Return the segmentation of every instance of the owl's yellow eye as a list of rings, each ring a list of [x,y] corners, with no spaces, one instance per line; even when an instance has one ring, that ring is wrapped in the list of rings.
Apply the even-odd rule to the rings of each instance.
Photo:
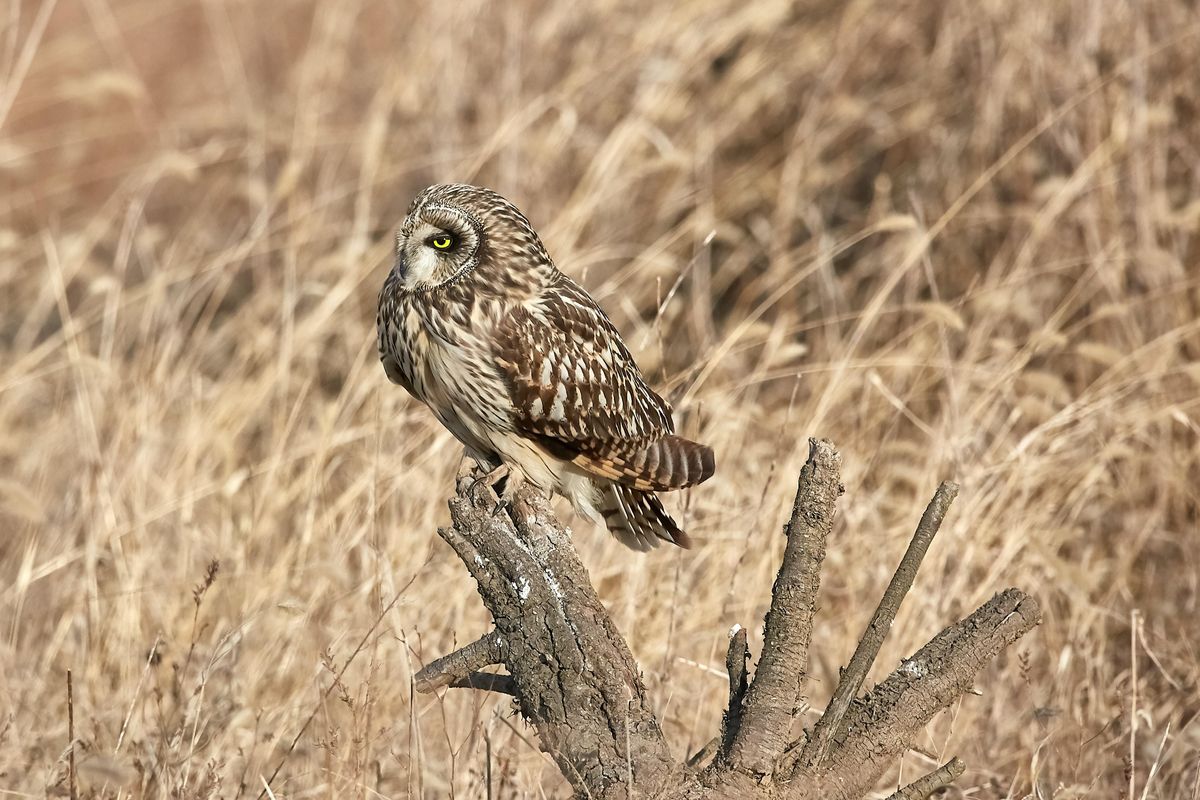
[[[435,249],[442,250],[447,250],[451,248],[454,242],[453,238],[448,235],[432,236],[429,242]]]

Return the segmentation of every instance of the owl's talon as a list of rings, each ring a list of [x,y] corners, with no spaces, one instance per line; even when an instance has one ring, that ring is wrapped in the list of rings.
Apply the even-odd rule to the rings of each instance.
[[[523,485],[525,480],[524,474],[518,469],[507,469],[502,490],[498,494],[498,501],[492,512],[493,516],[505,509],[511,509],[517,493]]]
[[[468,492],[473,499],[478,499],[476,492],[480,485],[494,489],[496,485],[510,476],[511,472],[508,466],[503,463],[497,467],[485,472],[485,467],[481,464],[477,469],[468,488]],[[507,495],[507,482],[501,494]]]

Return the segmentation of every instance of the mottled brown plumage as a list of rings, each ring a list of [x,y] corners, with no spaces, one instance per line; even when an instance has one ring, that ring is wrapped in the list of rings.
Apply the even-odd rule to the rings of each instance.
[[[604,524],[627,546],[645,550],[664,540],[687,546],[689,540],[668,515],[653,492],[693,486],[714,474],[712,449],[675,435],[670,406],[647,385],[614,325],[585,290],[557,270],[526,217],[499,194],[478,187],[456,184],[430,187],[415,199],[397,237],[397,260],[381,291],[378,317],[379,353],[389,378],[426,403],[476,460],[490,468],[508,467],[513,487],[521,478],[568,497],[579,511]]]

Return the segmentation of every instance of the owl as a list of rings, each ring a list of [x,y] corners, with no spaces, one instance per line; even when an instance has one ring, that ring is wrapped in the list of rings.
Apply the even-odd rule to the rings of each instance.
[[[557,268],[527,218],[509,201],[489,189],[463,184],[429,186],[413,202],[397,235],[395,263],[380,292],[377,322],[378,352],[387,376],[427,406],[485,472],[490,486],[504,479],[502,502],[510,501],[518,486],[528,481],[544,492],[564,495],[579,513],[606,527],[623,544],[644,552],[665,541],[688,548],[690,539],[667,513],[655,492],[691,487],[711,477],[715,468],[713,449],[676,435],[669,405],[648,386],[616,327],[587,292]]]

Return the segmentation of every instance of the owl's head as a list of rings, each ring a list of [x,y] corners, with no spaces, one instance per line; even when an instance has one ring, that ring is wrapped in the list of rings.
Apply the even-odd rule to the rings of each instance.
[[[488,271],[487,279],[513,286],[531,282],[539,270],[553,267],[543,245],[527,219],[512,203],[491,190],[467,184],[439,184],[427,188],[415,198],[397,234],[395,266],[392,271],[405,291],[420,292],[454,283],[470,274]]]

